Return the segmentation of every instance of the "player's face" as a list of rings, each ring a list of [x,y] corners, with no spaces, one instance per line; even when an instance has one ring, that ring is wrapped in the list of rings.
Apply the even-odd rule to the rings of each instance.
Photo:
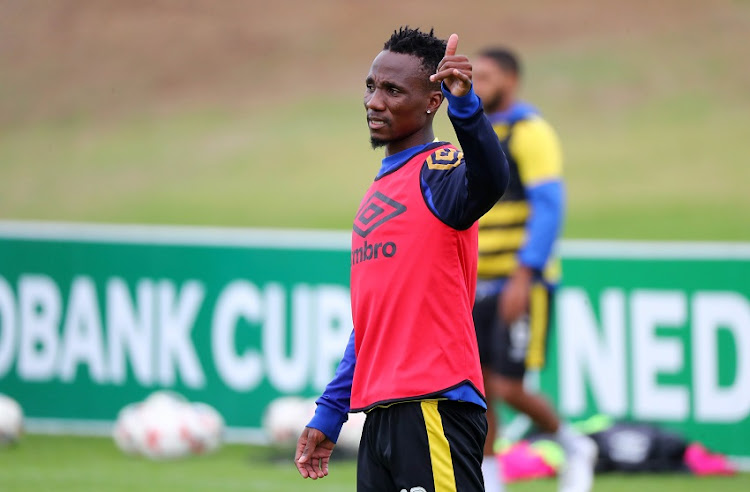
[[[383,50],[374,60],[367,78],[364,100],[373,148],[386,145],[388,153],[392,154],[416,145],[424,144],[425,128],[429,127],[427,110],[433,106],[436,91],[431,88],[426,75],[421,66],[421,60],[414,56]]]
[[[500,110],[508,103],[508,99],[513,87],[516,82],[516,77],[500,68],[496,62],[489,58],[485,57],[478,57],[473,64],[473,84],[475,92],[482,101],[485,112],[490,113]]]

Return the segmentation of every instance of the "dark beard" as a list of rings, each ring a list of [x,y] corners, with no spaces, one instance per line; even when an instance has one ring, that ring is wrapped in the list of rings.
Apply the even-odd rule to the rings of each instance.
[[[500,90],[494,94],[492,98],[486,101],[483,101],[483,108],[486,114],[491,114],[500,110],[503,105],[505,100],[504,95]]]
[[[370,140],[371,145],[373,149],[377,149],[378,148],[383,147],[388,144],[388,141],[374,137],[371,137]]]

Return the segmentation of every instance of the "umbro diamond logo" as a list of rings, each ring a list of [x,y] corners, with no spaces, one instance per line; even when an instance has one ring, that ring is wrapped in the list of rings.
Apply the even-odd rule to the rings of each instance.
[[[357,212],[353,227],[354,231],[362,237],[365,237],[376,228],[391,219],[405,212],[406,206],[376,190],[372,195],[370,195]]]

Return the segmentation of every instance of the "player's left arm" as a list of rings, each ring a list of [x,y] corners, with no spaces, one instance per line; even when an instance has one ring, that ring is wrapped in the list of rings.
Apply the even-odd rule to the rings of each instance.
[[[519,252],[519,264],[539,272],[543,270],[549,259],[562,228],[565,209],[565,191],[562,175],[562,155],[558,137],[550,125],[541,118],[532,118],[516,124],[510,144],[511,153],[517,161],[521,180],[525,187],[531,212],[526,227],[526,240]]]
[[[525,187],[531,213],[526,224],[526,239],[518,254],[518,266],[511,276],[500,297],[499,313],[506,322],[511,323],[527,312],[532,282],[541,276],[551,254],[556,240],[561,230],[564,212],[564,189],[562,179],[562,159],[558,139],[551,127],[542,118],[533,118],[516,123],[510,143],[510,151],[517,163],[521,180]]]

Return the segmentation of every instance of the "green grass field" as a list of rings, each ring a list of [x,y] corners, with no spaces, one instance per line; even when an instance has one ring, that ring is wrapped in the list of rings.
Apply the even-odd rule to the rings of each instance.
[[[215,454],[168,462],[157,462],[122,454],[108,438],[62,437],[30,435],[24,437],[20,444],[11,448],[0,448],[0,489],[4,492],[47,491],[64,492],[153,492],[241,491],[246,492],[278,492],[353,491],[355,481],[355,463],[350,460],[336,460],[332,462],[329,477],[319,481],[304,480],[299,476],[291,461],[266,448],[240,445],[226,445]],[[743,492],[750,489],[750,473],[727,477],[696,477],[678,474],[671,475],[602,475],[598,477],[595,490],[603,492],[623,492],[637,490],[641,492]],[[555,480],[538,480],[508,485],[509,492],[551,492],[557,489]]]

